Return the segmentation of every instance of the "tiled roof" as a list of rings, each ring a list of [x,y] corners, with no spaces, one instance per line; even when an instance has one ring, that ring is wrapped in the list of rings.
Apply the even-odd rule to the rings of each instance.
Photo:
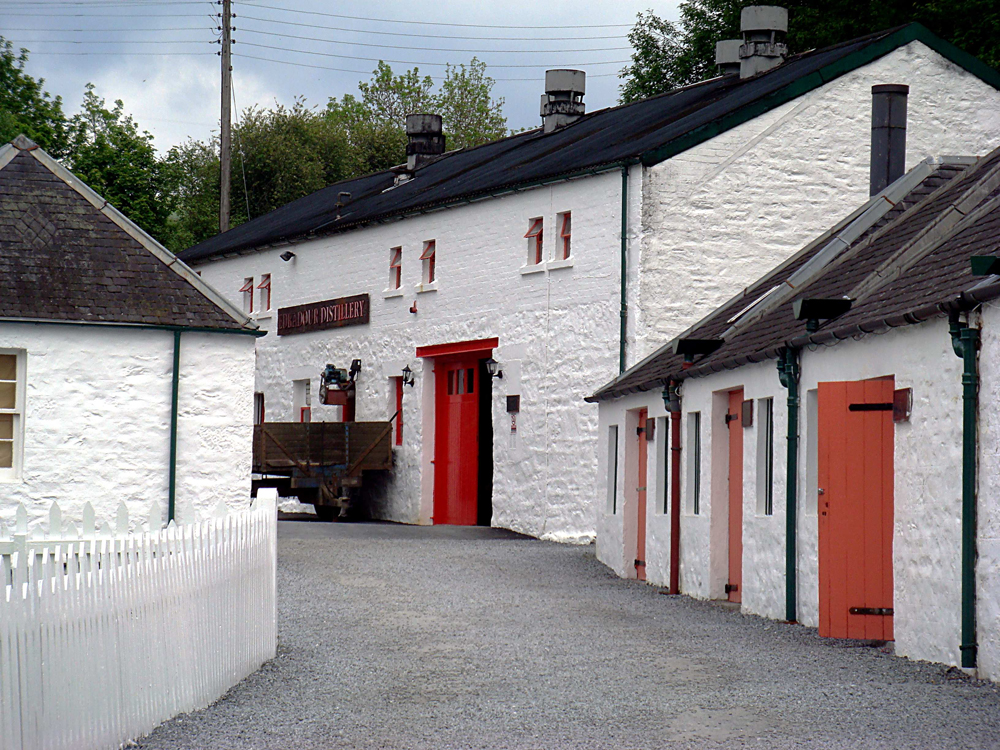
[[[913,23],[823,49],[793,56],[774,69],[744,80],[735,75],[720,77],[631,104],[595,111],[570,125],[547,134],[535,129],[472,149],[454,151],[417,170],[415,178],[392,189],[394,174],[388,171],[334,184],[185,250],[179,256],[191,263],[220,255],[250,251],[260,247],[343,230],[379,220],[495,194],[569,176],[581,175],[627,163],[655,164],[730,129],[876,59],[916,39],[1000,89],[1000,74]],[[345,205],[338,205],[341,192],[351,194]]]
[[[1000,148],[966,169],[944,162],[880,220],[823,267],[811,280],[773,306],[762,303],[763,310],[744,324],[730,319],[757,296],[782,283],[815,252],[816,242],[750,287],[745,294],[721,307],[682,335],[698,339],[724,339],[719,349],[697,361],[685,371],[682,360],[668,345],[595,393],[589,400],[595,401],[662,387],[671,379],[695,377],[775,357],[782,347],[834,341],[887,327],[919,322],[942,311],[960,295],[980,288],[975,298],[981,301],[1000,290],[970,273],[970,256],[996,253],[1000,238]],[[838,298],[848,296],[856,301],[849,312],[824,324],[817,333],[807,334],[804,321],[794,319],[792,304],[798,298]]]
[[[4,319],[170,326],[254,332],[255,326],[217,300],[219,295],[159,246],[153,251],[139,240],[154,242],[106,205],[103,211],[84,194],[95,195],[28,140],[21,137],[1,150],[0,166],[0,322]],[[110,217],[114,216],[129,227],[129,232]]]

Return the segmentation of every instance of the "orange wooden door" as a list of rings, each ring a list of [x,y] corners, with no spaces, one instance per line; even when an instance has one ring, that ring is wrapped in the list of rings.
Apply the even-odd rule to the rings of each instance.
[[[894,438],[892,411],[894,383],[892,378],[866,381],[818,383],[819,633],[828,637],[893,640],[892,606],[893,602],[892,539],[893,522]]]
[[[479,406],[478,359],[468,357],[460,359],[440,359],[435,362],[435,380],[436,384],[434,514],[434,524],[476,525],[478,513]]]
[[[647,418],[648,410],[641,410],[639,414],[637,435],[638,443],[637,502],[637,530],[635,567],[638,580],[646,580],[646,565],[645,561],[646,547],[646,505],[647,493],[646,489],[647,475],[647,423],[651,421]]]
[[[732,602],[741,602],[743,537],[743,428],[741,416],[743,397],[743,389],[729,392],[729,402],[726,419],[729,430],[729,476],[728,480],[729,510],[728,535],[729,542],[728,583],[728,599]]]

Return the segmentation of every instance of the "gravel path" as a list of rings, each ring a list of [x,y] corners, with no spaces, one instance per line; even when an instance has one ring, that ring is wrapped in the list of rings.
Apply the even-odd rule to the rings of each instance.
[[[659,595],[657,588],[615,578],[594,559],[593,548],[545,543],[498,530],[439,527],[284,522],[279,525],[279,656],[207,710],[174,719],[140,742],[139,747],[175,750],[382,748],[735,748],[1000,748],[1000,689],[943,667],[892,657],[887,649],[819,638],[813,630],[741,615],[725,605]]]

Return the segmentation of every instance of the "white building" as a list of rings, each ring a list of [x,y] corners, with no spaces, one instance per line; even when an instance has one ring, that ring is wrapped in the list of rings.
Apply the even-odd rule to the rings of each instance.
[[[985,260],[985,278],[974,275],[969,258],[995,254],[1000,236],[1000,152],[982,158],[928,160],[672,342],[598,392],[602,442],[601,484],[607,491],[599,521],[598,557],[622,576],[637,576],[695,597],[741,602],[742,611],[819,628],[820,635],[896,641],[896,654],[971,668],[987,679],[1000,680],[1000,506],[998,410],[994,407],[1000,383],[1000,261]],[[634,431],[649,417],[656,425],[650,440]],[[634,557],[644,557],[645,569],[636,570]]]
[[[744,78],[733,73],[638,103],[582,115],[582,74],[558,70],[550,75],[544,127],[483,146],[442,154],[443,140],[417,117],[407,167],[333,185],[191,248],[181,255],[270,332],[258,344],[257,384],[269,421],[299,420],[308,404],[312,419],[337,419],[336,409],[316,405],[319,373],[327,362],[343,367],[360,358],[358,420],[387,420],[402,403],[402,434],[391,484],[370,500],[376,517],[406,522],[479,521],[546,538],[577,541],[594,537],[597,415],[579,406],[586,395],[721,302],[733,287],[742,287],[867,196],[872,85],[909,83],[908,164],[944,148],[981,153],[1000,124],[1000,84],[994,72],[915,25],[790,58],[772,70]],[[327,302],[327,327],[335,322],[332,303],[354,298],[365,306],[348,326],[283,332],[280,311]],[[445,373],[472,370],[486,390],[467,420],[452,418]],[[481,362],[498,360],[504,377],[488,383]],[[416,373],[413,390],[400,385],[404,366]],[[782,61],[753,55],[742,62],[755,65]]]
[[[90,502],[102,519],[114,518],[120,502],[125,502],[132,519],[144,524],[152,502],[160,500],[160,518],[210,511],[221,502],[235,508],[249,506],[255,325],[177,259],[23,135],[0,149],[0,521],[11,527],[18,504],[25,504],[32,524],[48,513],[51,503],[58,502],[66,518],[80,520],[84,504]]]

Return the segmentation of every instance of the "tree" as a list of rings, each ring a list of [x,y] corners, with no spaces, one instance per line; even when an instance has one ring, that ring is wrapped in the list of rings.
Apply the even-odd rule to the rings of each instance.
[[[0,36],[0,142],[8,142],[18,135],[23,133],[56,157],[66,156],[70,145],[70,132],[69,123],[62,109],[61,97],[52,98],[44,88],[44,79],[36,80],[24,72],[28,59],[28,50],[22,49],[16,54],[11,42]]]
[[[167,248],[176,253],[194,245],[218,233],[220,201],[220,166],[218,137],[214,137],[205,142],[192,139],[170,149],[161,162],[163,190],[170,195],[170,204],[173,209],[165,224],[163,236],[158,238]],[[238,207],[243,194],[241,189],[233,190],[234,207]],[[241,177],[234,172],[235,187],[242,188]]]
[[[432,111],[441,114],[449,148],[470,148],[508,135],[507,121],[502,111],[505,99],[492,99],[491,94],[496,81],[486,75],[486,64],[474,57],[468,65],[449,66],[439,92],[432,97]]]

